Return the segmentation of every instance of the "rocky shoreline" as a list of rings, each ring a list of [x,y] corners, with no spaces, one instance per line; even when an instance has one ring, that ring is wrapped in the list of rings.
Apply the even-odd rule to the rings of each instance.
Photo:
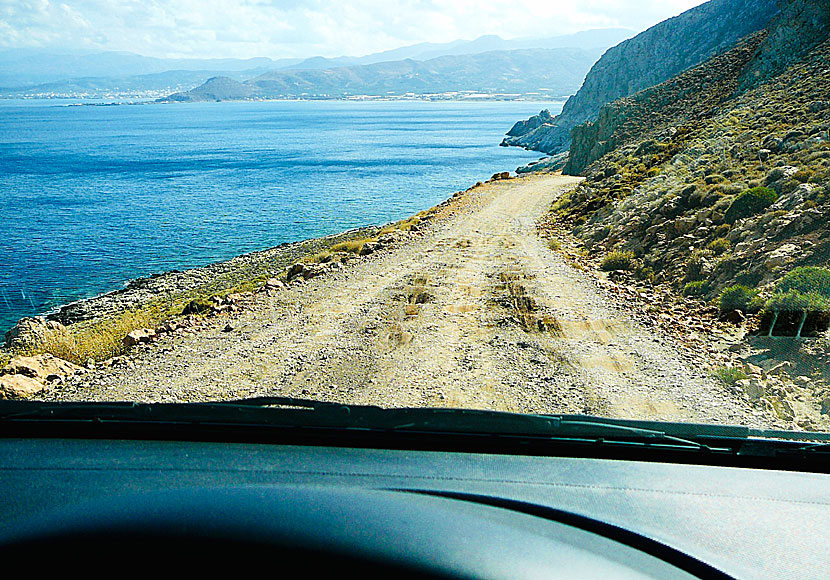
[[[207,294],[221,292],[241,282],[278,276],[294,263],[307,255],[319,252],[337,243],[375,236],[382,228],[375,226],[354,229],[328,236],[283,244],[265,250],[244,254],[228,260],[182,271],[176,270],[129,281],[124,288],[67,304],[45,315],[47,319],[66,325],[91,322],[115,316],[155,300],[162,300],[191,293]]]

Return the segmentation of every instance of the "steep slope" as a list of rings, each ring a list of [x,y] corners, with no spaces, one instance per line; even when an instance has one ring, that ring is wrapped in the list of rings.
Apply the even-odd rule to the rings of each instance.
[[[611,251],[630,252],[630,267],[640,278],[708,299],[716,299],[726,287],[739,283],[768,296],[787,273],[800,266],[827,266],[830,261],[830,91],[830,23],[827,0],[791,0],[766,32],[750,36],[742,45],[666,83],[604,107],[597,122],[574,130],[574,164],[606,151],[582,172],[589,177],[568,197],[553,207],[549,222],[569,227],[591,254],[599,257]],[[750,189],[768,187],[768,201],[752,208],[741,201]],[[802,58],[780,74],[776,72],[800,54]],[[750,87],[733,92],[735,86]],[[762,328],[770,321],[758,320]]]
[[[712,0],[678,16],[660,23],[640,34],[608,50],[592,68],[579,91],[568,100],[561,114],[552,121],[523,134],[506,137],[503,144],[518,146],[551,154],[569,149],[572,128],[587,121],[595,119],[603,105],[660,83],[730,48],[747,35],[764,28],[778,12],[777,2],[773,0]]]
[[[631,96],[617,100],[602,107],[596,120],[579,125],[572,129],[572,139],[568,161],[563,171],[567,174],[576,175],[583,171],[588,165],[614,149],[636,140],[641,141],[671,126],[679,126],[704,120],[717,113],[718,107],[733,96],[739,84],[739,80],[744,70],[757,54],[760,47],[769,34],[765,30],[753,34],[739,43],[736,47],[704,63],[669,80]]]
[[[571,93],[581,84],[587,71],[600,55],[600,49],[587,49],[562,48],[487,52],[473,55],[445,56],[425,61],[405,60],[318,70],[278,70],[269,72],[244,83],[248,95],[238,86],[233,87],[233,91],[242,95],[236,98],[341,97],[352,95],[399,95],[407,93],[437,93],[457,91],[475,91],[509,93],[531,93],[546,89],[549,96],[559,96]],[[170,101],[204,100],[203,95],[211,91],[212,87],[199,87],[189,92],[172,95]]]

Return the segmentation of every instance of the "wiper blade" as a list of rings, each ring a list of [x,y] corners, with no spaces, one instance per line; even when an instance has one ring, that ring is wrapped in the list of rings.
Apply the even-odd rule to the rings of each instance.
[[[39,403],[12,401],[0,401],[0,421],[55,421],[132,422],[277,426],[303,428],[323,427],[349,429],[365,429],[399,432],[439,432],[473,434],[484,436],[534,437],[597,443],[619,443],[649,445],[670,445],[709,451],[710,446],[668,433],[662,429],[626,424],[613,420],[587,416],[526,414],[480,410],[434,408],[398,408],[386,409],[374,406],[353,405],[288,397],[257,397],[237,400],[193,403],[143,403],[117,402]]]
[[[479,437],[523,438],[604,445],[622,445],[668,447],[701,452],[724,452],[750,456],[772,456],[782,453],[816,456],[825,454],[830,446],[830,433],[775,431],[731,425],[714,425],[616,419],[582,415],[550,414],[524,414],[495,411],[442,408],[386,408],[286,397],[269,396],[223,401],[192,403],[80,402],[0,401],[0,424],[32,422],[113,423],[182,425],[187,426],[310,429],[363,430],[409,433],[455,434]]]

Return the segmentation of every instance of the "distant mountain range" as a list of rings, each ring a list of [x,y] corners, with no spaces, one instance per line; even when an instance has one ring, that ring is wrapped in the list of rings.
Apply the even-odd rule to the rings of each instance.
[[[336,78],[346,68],[386,64],[386,70],[411,68],[411,73],[435,79],[441,77],[415,71],[421,65],[392,65],[393,62],[423,62],[448,57],[468,56],[497,51],[572,49],[561,53],[575,69],[571,72],[560,69],[569,78],[560,85],[570,88],[573,75],[583,77],[587,69],[581,70],[586,57],[598,58],[606,49],[633,35],[633,31],[622,29],[599,29],[562,36],[505,40],[497,36],[483,36],[472,41],[462,40],[441,44],[423,43],[360,57],[289,59],[254,58],[250,59],[161,59],[123,52],[78,52],[62,53],[33,49],[0,50],[0,97],[40,96],[98,97],[120,95],[160,96],[189,90],[214,77],[225,77],[238,83],[270,80],[272,90],[284,78],[286,83],[296,82],[307,87],[310,79],[321,78],[307,71],[339,70],[336,74],[322,76]],[[316,93],[351,93],[351,88],[325,83],[310,91]],[[379,79],[362,78],[358,85],[385,86]],[[373,72],[383,76],[379,69],[369,70],[363,69],[355,74],[372,76]],[[447,75],[452,67],[445,61],[436,63]],[[404,85],[390,81],[391,90],[396,90]],[[518,55],[515,62],[525,61]],[[573,50],[585,52],[578,56]],[[473,85],[463,89],[476,90]],[[449,86],[441,80],[441,87]],[[495,83],[507,87],[509,83]]]
[[[495,35],[485,35],[471,41],[459,40],[447,43],[422,43],[360,57],[344,57],[332,58],[314,57],[295,64],[275,68],[307,69],[323,69],[411,59],[422,61],[445,56],[454,56],[476,54],[485,52],[527,49],[543,49],[566,48],[599,49],[605,50],[634,35],[634,31],[626,29],[597,29],[584,31],[568,35],[532,38],[523,38],[507,40]]]
[[[277,70],[268,72],[246,82],[239,82],[227,77],[215,77],[189,91],[174,94],[163,100],[182,102],[251,99],[297,98],[341,98],[358,95],[379,97],[470,92],[492,94],[531,95],[558,97],[570,95],[579,88],[588,70],[601,54],[602,49],[559,48],[484,52],[479,54],[443,56],[424,61],[410,59],[355,66],[309,70]]]

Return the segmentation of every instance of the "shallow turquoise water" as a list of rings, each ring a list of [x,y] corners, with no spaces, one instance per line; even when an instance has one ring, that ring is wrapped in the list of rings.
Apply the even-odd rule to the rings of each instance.
[[[198,266],[284,243],[402,218],[434,204],[499,170],[510,170],[538,158],[538,154],[497,145],[515,121],[547,108],[557,112],[558,104],[516,102],[449,103],[409,102],[283,102],[113,106],[64,106],[50,102],[0,101],[0,331],[22,316],[44,312],[68,302],[119,288],[126,280],[169,270]]]

